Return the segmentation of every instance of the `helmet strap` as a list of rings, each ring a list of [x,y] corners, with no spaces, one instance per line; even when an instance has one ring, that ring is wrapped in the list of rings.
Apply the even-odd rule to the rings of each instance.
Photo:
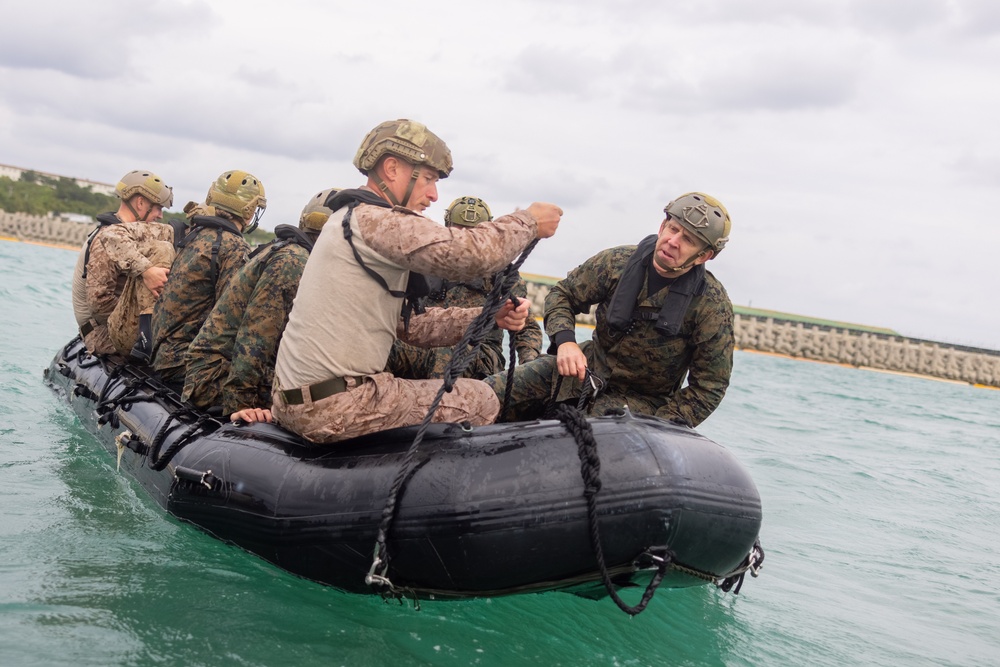
[[[375,170],[373,170],[372,175],[375,182],[385,196],[392,204],[397,206],[401,205],[399,202],[390,190],[388,186]]]
[[[419,166],[414,166],[403,200],[403,206],[407,207],[411,196],[418,178],[420,169]]]
[[[244,223],[245,225],[242,231],[242,234],[247,235],[256,231],[259,225],[259,221],[262,216],[263,212],[258,206],[254,212],[252,219],[249,221]]]
[[[692,267],[696,264],[697,260],[706,254],[710,248],[706,248],[701,251],[689,259],[687,262],[680,266],[675,268],[666,268],[668,273],[674,273],[684,271]]]
[[[137,222],[138,221],[145,221],[152,209],[152,204],[145,214],[141,218],[135,209],[131,204],[129,200],[123,200],[123,204],[127,207]]]

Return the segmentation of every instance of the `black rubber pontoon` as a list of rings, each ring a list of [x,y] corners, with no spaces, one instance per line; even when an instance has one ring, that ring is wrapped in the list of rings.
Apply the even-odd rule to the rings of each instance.
[[[58,354],[45,374],[47,383],[66,397],[84,425],[166,511],[302,577],[354,592],[376,592],[366,582],[386,498],[417,429],[407,428],[373,434],[333,447],[318,447],[272,424],[239,425],[221,422],[192,410],[141,369],[114,365],[87,355],[78,338]],[[456,424],[432,425],[426,433],[398,502],[386,546],[391,556],[390,578],[394,586],[422,598],[464,598],[558,589],[599,597],[605,590],[592,543],[577,443],[560,421],[537,421],[469,428]],[[673,558],[661,585],[679,587],[718,582],[746,568],[761,526],[761,499],[748,473],[726,449],[689,429],[654,418],[626,415],[589,418],[600,459],[600,491],[595,495],[597,523],[605,566],[616,587],[648,583],[665,551]]]

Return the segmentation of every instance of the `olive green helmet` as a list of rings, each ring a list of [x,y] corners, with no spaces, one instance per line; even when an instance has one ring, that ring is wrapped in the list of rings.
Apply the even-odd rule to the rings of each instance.
[[[243,231],[249,233],[255,229],[266,206],[265,192],[262,183],[255,177],[247,172],[239,170],[233,170],[222,173],[211,186],[206,197],[205,204],[230,213],[245,221],[251,221]]]
[[[712,196],[698,192],[690,192],[676,198],[665,206],[664,212],[690,232],[703,241],[714,251],[714,256],[718,255],[728,242],[731,228],[731,219],[724,205]]]
[[[448,207],[445,212],[445,222],[447,226],[457,225],[470,227],[493,219],[490,209],[482,199],[469,196],[456,198]]]
[[[451,153],[446,144],[424,125],[418,122],[404,119],[383,122],[368,133],[360,145],[353,162],[362,174],[367,175],[384,155],[392,154],[414,165],[425,165],[438,171],[441,178],[445,178],[451,173],[453,166]]]
[[[115,193],[123,202],[128,202],[134,195],[141,195],[152,203],[157,204],[164,208],[169,208],[173,202],[173,195],[172,188],[166,185],[160,177],[150,171],[140,170],[133,170],[122,177],[116,186]]]
[[[299,222],[299,229],[307,231],[319,232],[325,224],[333,211],[325,205],[328,198],[333,194],[340,191],[340,188],[330,188],[320,192],[310,199],[302,211]]]

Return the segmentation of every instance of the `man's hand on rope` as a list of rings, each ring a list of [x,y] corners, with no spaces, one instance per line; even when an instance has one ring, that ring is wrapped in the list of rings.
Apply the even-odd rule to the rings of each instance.
[[[497,325],[502,329],[514,332],[519,331],[524,328],[530,311],[530,305],[527,299],[521,299],[516,307],[513,302],[509,300],[501,306],[495,317]]]
[[[587,360],[579,345],[571,340],[560,345],[557,350],[557,368],[561,376],[571,377],[575,377],[582,381],[586,378]]]

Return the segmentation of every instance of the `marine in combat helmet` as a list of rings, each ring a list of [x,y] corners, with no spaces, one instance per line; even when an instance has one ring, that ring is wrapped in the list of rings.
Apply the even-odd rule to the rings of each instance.
[[[332,443],[379,430],[421,422],[442,384],[440,380],[404,380],[384,371],[391,348],[397,338],[422,346],[453,346],[481,309],[429,308],[422,314],[410,314],[423,274],[454,280],[468,280],[494,274],[519,254],[533,239],[553,236],[563,211],[553,204],[536,203],[524,209],[472,227],[444,227],[421,214],[438,199],[437,183],[452,172],[452,154],[444,142],[420,122],[404,119],[381,123],[364,136],[353,163],[367,180],[362,187],[337,193],[326,203],[333,213],[310,256],[277,354],[272,412],[278,423],[316,443]],[[434,416],[435,421],[468,421],[474,424],[492,423],[499,409],[495,394],[481,381],[462,378],[447,392]],[[497,314],[497,325],[514,331],[523,327],[528,314],[527,303],[516,308],[508,301]]]
[[[734,337],[732,305],[722,284],[705,267],[706,262],[718,256],[730,239],[731,221],[728,211],[717,199],[701,192],[688,192],[668,202],[657,234],[649,235],[637,245],[620,246],[603,251],[582,263],[551,289],[545,300],[544,328],[550,340],[549,354],[515,368],[510,398],[511,414],[504,419],[530,419],[540,416],[550,402],[576,402],[584,389],[597,388],[596,399],[591,391],[591,412],[598,414],[627,407],[634,413],[653,415],[693,427],[701,424],[719,405],[729,384],[733,361]],[[586,312],[596,304],[596,326],[591,341],[576,343],[574,315]],[[486,378],[502,402],[505,397],[506,373]]]

